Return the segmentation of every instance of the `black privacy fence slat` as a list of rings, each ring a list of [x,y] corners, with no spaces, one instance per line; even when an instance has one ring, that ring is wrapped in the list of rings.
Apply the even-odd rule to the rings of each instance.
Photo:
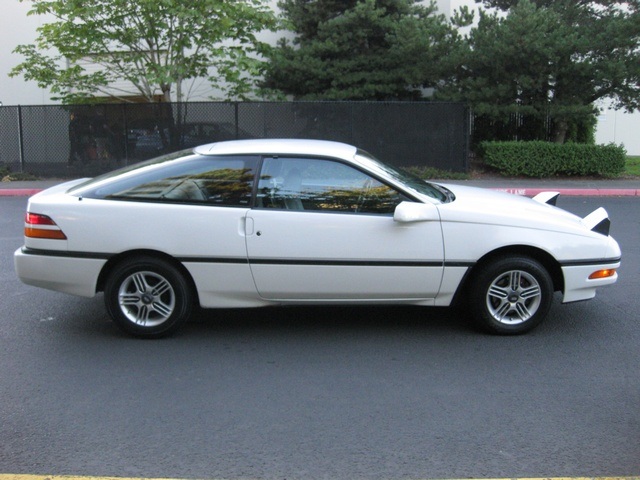
[[[470,111],[465,105],[456,103],[419,102],[196,102],[198,103],[71,105],[28,106],[0,106],[0,166],[15,172],[31,173],[41,177],[67,177],[92,176],[163,154],[217,141],[253,138],[304,138],[340,141],[352,144],[394,165],[431,167],[456,172],[467,172],[468,164]]]

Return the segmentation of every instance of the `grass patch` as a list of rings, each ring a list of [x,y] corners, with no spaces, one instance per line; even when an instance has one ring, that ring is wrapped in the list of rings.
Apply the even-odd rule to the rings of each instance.
[[[625,174],[627,175],[640,177],[640,156],[628,156],[625,165]]]

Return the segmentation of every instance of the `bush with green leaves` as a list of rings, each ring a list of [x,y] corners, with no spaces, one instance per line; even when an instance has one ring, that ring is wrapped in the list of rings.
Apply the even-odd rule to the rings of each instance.
[[[454,172],[446,170],[442,170],[434,167],[422,166],[408,166],[402,168],[412,174],[426,180],[438,179],[439,180],[467,180],[471,177],[468,173],[460,172]]]
[[[547,177],[554,176],[591,176],[614,177],[619,175],[625,170],[626,152],[623,147],[612,144],[607,145],[567,144],[561,144],[538,141],[531,142],[481,142],[478,153],[483,159],[485,164],[495,169],[502,175],[509,176]]]
[[[19,181],[25,181],[38,180],[38,177],[30,173],[26,172],[12,172],[10,168],[4,163],[0,162],[0,181],[4,182]]]

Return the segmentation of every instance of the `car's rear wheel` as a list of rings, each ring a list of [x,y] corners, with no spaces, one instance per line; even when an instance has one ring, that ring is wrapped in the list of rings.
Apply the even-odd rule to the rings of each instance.
[[[493,333],[504,334],[521,334],[533,329],[545,318],[551,305],[554,291],[552,279],[543,265],[529,257],[514,256],[495,261],[480,267],[472,282],[469,296],[471,309],[475,318],[483,328]]]
[[[126,260],[114,267],[105,284],[104,295],[106,307],[113,321],[124,331],[135,336],[149,338],[161,337],[175,331],[181,322],[185,321],[191,313],[193,294],[190,286],[178,268],[166,261],[157,258],[145,256]]]

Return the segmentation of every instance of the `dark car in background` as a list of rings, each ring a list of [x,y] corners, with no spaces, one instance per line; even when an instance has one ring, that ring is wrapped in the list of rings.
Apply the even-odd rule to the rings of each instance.
[[[128,128],[128,142],[129,154],[139,159],[145,159],[169,152],[197,146],[203,144],[229,140],[254,138],[251,134],[242,129],[238,128],[232,122],[192,122],[181,124],[177,124],[172,127],[166,124],[160,125],[156,122],[145,120]]]

